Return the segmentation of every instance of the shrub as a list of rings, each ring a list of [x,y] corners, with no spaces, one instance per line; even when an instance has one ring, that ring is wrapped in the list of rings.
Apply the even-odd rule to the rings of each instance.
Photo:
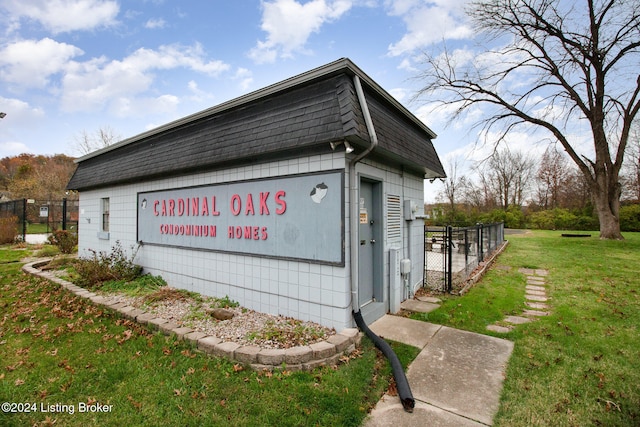
[[[15,215],[10,217],[6,217],[0,218],[0,244],[11,243],[14,241],[17,234],[18,226],[17,228],[18,219]]]
[[[524,214],[520,208],[516,206],[510,206],[506,211],[502,209],[495,209],[488,213],[480,216],[480,221],[484,223],[493,223],[504,222],[505,228],[523,228],[525,224]]]
[[[53,257],[59,254],[60,254],[60,249],[56,246],[48,245],[44,245],[41,249],[37,251],[35,255],[39,257]]]
[[[89,249],[89,252],[93,255],[89,258],[81,258],[76,263],[76,270],[79,276],[78,280],[80,285],[88,287],[101,287],[103,282],[113,280],[132,281],[141,275],[142,271],[142,267],[133,263],[138,250],[132,247],[132,254],[129,258],[122,248],[118,240],[109,253],[103,252],[99,252]]]
[[[78,242],[77,234],[70,232],[66,230],[55,230],[47,239],[51,245],[57,246],[61,252],[65,254],[69,254],[75,251],[75,248]]]
[[[577,215],[566,209],[560,208],[536,212],[530,215],[530,224],[532,228],[552,230],[597,230],[599,226],[597,218],[580,214]]]
[[[640,231],[640,204],[630,205],[620,207],[620,225],[622,231],[632,231],[636,232]]]

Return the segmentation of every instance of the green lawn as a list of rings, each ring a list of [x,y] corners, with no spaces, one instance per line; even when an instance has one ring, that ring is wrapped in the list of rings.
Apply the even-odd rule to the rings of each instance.
[[[387,387],[391,370],[366,338],[360,351],[338,369],[322,369],[310,373],[288,372],[269,374],[249,371],[224,360],[207,357],[188,346],[125,321],[45,281],[21,275],[17,261],[27,252],[0,248],[0,401],[36,403],[38,412],[29,414],[0,414],[0,425],[79,425],[359,425]],[[500,408],[493,425],[500,426],[640,426],[640,233],[627,233],[624,241],[602,241],[597,238],[561,238],[559,232],[542,231],[508,236],[510,244],[484,278],[463,297],[445,297],[441,309],[414,318],[514,340],[515,348],[508,366]],[[551,315],[517,327],[505,335],[487,332],[486,326],[524,310],[525,277],[517,270],[522,267],[545,269]],[[77,412],[80,402],[113,405],[110,413],[41,413],[39,405],[74,405]],[[394,345],[405,365],[416,356],[416,348]]]
[[[391,376],[388,362],[380,356],[368,339],[364,338],[362,347],[337,369],[325,368],[310,372],[256,372],[222,359],[212,358],[173,338],[150,332],[78,297],[45,280],[23,275],[17,262],[27,252],[0,248],[0,398],[0,402],[28,403],[29,413],[0,413],[0,426],[60,425],[65,426],[203,426],[257,426],[261,425],[298,426],[358,426],[387,389]],[[417,355],[417,349],[401,345],[394,345],[405,365]],[[98,404],[109,412],[80,412],[84,407]]]
[[[498,426],[640,426],[640,233],[625,233],[625,241],[600,241],[595,231],[592,238],[563,238],[560,231],[536,231],[521,235],[508,235],[509,246],[486,276],[465,297],[447,297],[441,308],[427,315],[417,315],[413,317],[468,330],[504,337],[515,342],[515,348],[508,367],[500,409],[494,423]],[[517,271],[520,267],[548,269],[547,284],[551,315],[531,323],[517,326],[512,332],[503,335],[486,332],[486,327],[510,314],[519,315],[524,308],[525,277]]]

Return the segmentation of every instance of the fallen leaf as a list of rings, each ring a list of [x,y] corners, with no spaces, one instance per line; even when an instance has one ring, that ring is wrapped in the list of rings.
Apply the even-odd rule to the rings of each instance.
[[[127,399],[135,408],[139,410],[141,408],[142,404],[139,402],[137,402],[133,399],[131,395],[129,395],[128,394]]]
[[[388,394],[391,396],[397,396],[398,394],[397,387],[395,382],[391,382],[389,385],[388,390]]]
[[[56,419],[53,419],[48,416],[47,416],[43,422],[42,426],[53,426],[55,423],[56,425]]]
[[[19,386],[25,383],[25,381],[21,379],[16,379],[14,383],[15,386]]]

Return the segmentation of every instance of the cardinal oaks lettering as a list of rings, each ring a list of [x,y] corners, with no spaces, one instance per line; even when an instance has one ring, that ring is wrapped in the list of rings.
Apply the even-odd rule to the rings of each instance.
[[[193,197],[181,198],[157,199],[153,201],[153,212],[154,216],[168,216],[172,217],[195,216],[219,216],[220,212],[217,209],[217,195],[209,197]],[[254,196],[251,192],[243,197],[239,194],[232,194],[229,205],[231,214],[235,216],[243,215],[270,215],[272,209],[277,216],[286,213],[287,206],[285,198],[286,192],[280,189],[272,198],[270,192],[261,192]]]
[[[154,217],[171,217],[176,218],[195,217],[218,217],[222,214],[218,209],[218,199],[216,195],[208,196],[183,197],[156,199],[151,203]],[[286,193],[283,189],[272,193],[268,191],[243,194],[234,194],[230,197],[228,205],[230,214],[234,217],[247,216],[268,216],[273,214],[282,215],[287,211]],[[213,238],[217,237],[217,224],[193,224],[173,223],[167,218],[167,222],[160,224],[159,229],[160,235],[188,236]],[[267,227],[256,225],[229,225],[227,229],[226,238],[231,239],[264,240],[268,238]]]

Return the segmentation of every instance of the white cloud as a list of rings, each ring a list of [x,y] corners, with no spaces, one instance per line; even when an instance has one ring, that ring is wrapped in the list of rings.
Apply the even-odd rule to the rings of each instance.
[[[160,18],[153,18],[148,20],[145,24],[145,28],[150,29],[160,29],[165,27],[167,23],[164,19]]]
[[[32,40],[19,41],[5,46],[0,52],[0,79],[26,87],[44,87],[48,84],[50,76],[63,70],[70,59],[83,54],[82,50],[74,46],[46,38],[38,41]]]
[[[241,89],[244,91],[248,90],[253,82],[253,75],[251,71],[245,68],[239,67],[235,74],[234,79],[239,80]]]
[[[20,142],[10,141],[6,142],[0,142],[0,156],[2,158],[21,154],[26,153],[32,152],[27,145]]]
[[[187,88],[190,94],[188,98],[192,102],[200,104],[203,103],[211,103],[215,98],[214,94],[201,89],[196,81],[192,80],[187,83]]]
[[[25,18],[39,22],[45,28],[55,34],[80,30],[88,30],[115,25],[117,23],[116,18],[119,12],[119,6],[116,1],[106,0],[10,0],[5,3],[5,7],[13,16],[13,20]]]
[[[172,95],[162,95],[156,98],[146,97],[135,98],[133,97],[121,97],[113,101],[110,106],[110,112],[113,116],[121,118],[126,118],[175,112],[180,102],[179,97]]]
[[[431,44],[450,39],[462,39],[474,37],[473,31],[468,25],[464,17],[463,10],[467,0],[457,0],[453,1],[443,0],[438,0],[431,2],[426,2],[415,0],[389,0],[385,2],[389,15],[401,17],[406,25],[407,31],[398,42],[389,45],[388,52],[390,56],[399,56],[417,51]]]
[[[31,127],[36,127],[44,117],[44,113],[42,109],[33,107],[23,100],[12,98],[7,98],[0,96],[0,111],[4,112],[6,116],[0,120],[0,158],[35,151],[15,137],[19,134],[15,130],[30,126]]]
[[[81,63],[72,62],[67,69],[67,73],[63,78],[63,91],[62,106],[64,110],[69,111],[96,110],[111,102],[115,102],[119,107],[118,111],[128,111],[130,107],[127,101],[150,90],[155,80],[154,71],[184,68],[214,76],[229,69],[229,65],[221,61],[207,61],[202,47],[198,44],[192,46],[174,45],[162,46],[157,50],[141,48],[122,60],[115,60],[109,61],[104,57]],[[160,97],[155,99],[166,107],[174,104]]]
[[[275,0],[270,2],[266,1],[262,2],[263,12],[261,29],[267,33],[266,39],[258,42],[248,53],[249,57],[258,63],[273,62],[279,57],[284,58],[292,57],[294,53],[306,53],[305,45],[311,34],[319,32],[323,24],[337,20],[352,7],[352,2],[348,0],[312,0],[303,4],[294,0]]]
[[[394,98],[400,102],[404,102],[402,101],[407,97],[408,93],[407,94],[407,89],[403,88],[395,88],[388,91]]]

